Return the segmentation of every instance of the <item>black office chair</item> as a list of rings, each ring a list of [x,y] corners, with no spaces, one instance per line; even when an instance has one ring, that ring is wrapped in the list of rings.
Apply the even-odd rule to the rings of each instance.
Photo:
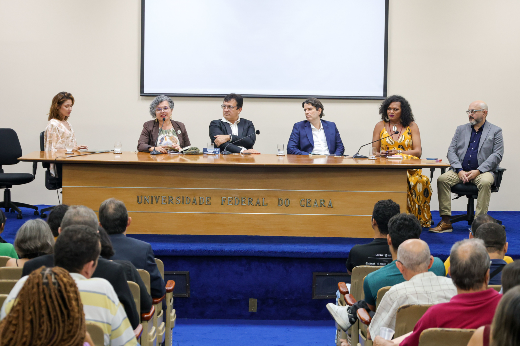
[[[35,209],[35,215],[39,215],[38,207],[20,202],[13,202],[11,199],[11,189],[13,185],[21,185],[29,183],[35,179],[37,164],[33,163],[33,173],[4,173],[2,166],[5,165],[13,165],[19,163],[18,158],[22,156],[22,149],[17,134],[13,129],[7,128],[0,128],[0,188],[4,190],[4,201],[0,203],[0,208],[5,208],[5,212],[14,211],[18,213],[17,218],[22,220],[22,213],[19,207]]]
[[[46,162],[42,162],[42,168],[46,169],[45,174],[45,185],[48,190],[57,190],[62,188],[61,174],[58,178],[51,175],[50,168],[50,163]],[[50,211],[56,206],[52,206],[40,210],[40,214],[41,218],[44,218],[48,215],[45,213]],[[44,130],[40,134],[40,151],[45,151],[44,134]]]
[[[474,219],[474,208],[475,200],[478,196],[478,190],[477,186],[473,184],[468,184],[460,183],[451,187],[451,192],[458,195],[453,199],[457,199],[464,196],[468,197],[467,213],[465,214],[454,216],[450,218],[451,223],[462,221],[467,221],[470,226]],[[491,187],[491,192],[498,192],[500,187],[504,171],[507,169],[502,168],[498,168],[494,173],[495,177],[495,181]],[[502,223],[499,221],[500,225]]]

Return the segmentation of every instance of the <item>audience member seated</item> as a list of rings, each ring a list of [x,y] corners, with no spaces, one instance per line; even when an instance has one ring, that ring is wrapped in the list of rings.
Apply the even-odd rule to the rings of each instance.
[[[55,266],[66,269],[74,280],[79,290],[86,322],[98,325],[104,332],[105,345],[137,345],[133,329],[113,288],[109,282],[101,278],[92,278],[97,265],[100,253],[100,242],[97,230],[89,226],[79,225],[66,226],[57,239],[55,249]],[[16,301],[24,284],[28,277],[21,278],[7,297],[1,312],[2,319],[9,313]],[[74,321],[67,321],[68,324]]]
[[[374,231],[374,240],[367,244],[353,246],[349,254],[346,264],[348,273],[351,274],[354,267],[364,265],[383,266],[392,262],[392,256],[390,252],[387,240],[388,230],[388,222],[393,216],[400,213],[400,206],[390,199],[379,201],[375,204],[371,221],[372,228]]]
[[[408,304],[435,304],[448,302],[457,292],[452,280],[443,276],[437,276],[428,270],[433,264],[434,259],[431,255],[427,243],[419,239],[409,239],[402,243],[398,249],[396,265],[406,281],[394,286],[385,294],[372,318],[369,328],[369,335],[378,336],[381,326],[395,330],[396,314],[400,306]],[[348,321],[348,316],[347,307],[337,307],[334,317],[339,326],[346,325],[344,321]]]
[[[86,330],[85,315],[82,310],[82,305],[79,292],[74,280],[66,270],[58,267],[52,268],[43,267],[24,278],[25,283],[20,287],[16,287],[19,291],[17,301],[11,299],[5,309],[10,311],[7,315],[2,311],[4,318],[0,324],[0,339],[3,345],[31,346],[36,345],[84,345],[95,346]]]
[[[494,223],[488,223],[480,226],[475,233],[475,238],[483,240],[491,260],[490,275],[489,285],[500,285],[501,283],[502,271],[507,264],[504,260],[504,256],[507,251],[508,246],[505,229],[501,225]]]
[[[13,245],[7,242],[1,237],[0,238],[0,256],[6,256],[17,259],[18,257]],[[3,231],[5,226],[6,221],[6,217],[4,213],[0,209],[0,235]]]
[[[477,229],[482,225],[488,223],[497,223],[498,225],[498,221],[486,213],[485,215],[482,215],[476,216],[472,223],[469,233],[469,239],[475,238],[474,237],[474,235]],[[447,275],[449,269],[450,263],[450,258],[449,256],[445,262],[445,266],[446,274]],[[504,256],[503,260],[507,263],[512,263],[513,259],[512,258],[508,256]]]
[[[482,239],[467,239],[455,243],[451,250],[451,261],[450,274],[458,294],[448,302],[435,305],[429,308],[417,323],[412,332],[400,338],[391,341],[382,339],[379,335],[374,340],[374,346],[394,345],[413,346],[418,345],[421,332],[429,328],[450,328],[475,329],[491,323],[496,308],[502,296],[492,288],[488,288],[490,260]]]
[[[119,300],[123,305],[127,316],[134,330],[139,324],[139,317],[133,297],[127,282],[123,267],[119,264],[100,257],[96,269],[93,274],[93,277],[102,278],[110,282],[117,295]],[[97,231],[99,223],[96,215],[94,211],[84,206],[70,206],[63,219],[59,231],[60,232],[68,227],[75,225],[80,225],[87,226]],[[47,255],[28,261],[24,266],[22,274],[24,276],[29,274],[34,270],[42,266],[51,267],[55,266],[55,259],[53,255]]]
[[[502,271],[502,293],[505,295],[508,291],[517,286],[520,285],[520,261],[515,261],[515,262],[507,264]],[[485,346],[490,345],[490,325],[485,325],[485,326],[478,328],[474,333],[467,346]],[[517,340],[516,343],[512,343],[509,345],[514,345],[519,344]],[[505,298],[503,297],[499,306],[499,308]],[[499,313],[498,308],[495,317]]]
[[[140,291],[140,306],[141,312],[148,312],[151,310],[153,303],[151,296],[148,293],[145,284],[142,279],[134,265],[130,261],[120,260],[112,261],[121,264],[125,270],[125,274],[127,281],[132,281],[139,285]],[[101,257],[102,257],[108,260],[115,254],[109,237],[105,230],[100,226],[98,228],[98,232],[100,236],[101,246]]]
[[[55,241],[59,234],[58,230],[61,224],[63,218],[69,207],[68,205],[62,204],[58,205],[53,208],[48,216],[47,221],[48,224],[55,239]]]
[[[165,284],[159,271],[156,264],[154,254],[151,245],[142,241],[126,236],[126,229],[131,223],[131,219],[128,215],[126,207],[121,201],[112,198],[103,202],[100,207],[99,212],[100,223],[109,235],[115,254],[112,258],[114,260],[129,260],[137,269],[143,269],[149,272],[150,278],[151,294],[152,298],[162,298],[165,294]]]
[[[17,232],[14,243],[14,247],[18,255],[18,258],[12,258],[7,261],[6,267],[23,267],[26,262],[32,259],[43,255],[52,254],[54,247],[54,239],[51,231],[47,223],[40,219],[33,219],[35,220],[30,220],[24,223]]]
[[[375,305],[377,297],[377,293],[381,287],[392,286],[406,281],[396,265],[397,251],[399,246],[405,241],[409,239],[419,239],[422,231],[422,228],[418,220],[414,215],[402,213],[391,218],[389,222],[387,239],[390,251],[392,255],[392,262],[384,267],[367,275],[364,281],[363,287],[365,296],[365,302],[372,311],[375,311]],[[439,276],[444,276],[444,266],[442,261],[438,258],[434,257],[434,261],[429,271]]]

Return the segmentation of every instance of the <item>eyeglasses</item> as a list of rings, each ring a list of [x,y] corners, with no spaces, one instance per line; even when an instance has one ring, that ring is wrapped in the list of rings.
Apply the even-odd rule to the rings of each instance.
[[[164,107],[162,108],[158,107],[157,109],[156,107],[156,112],[167,111],[171,108],[167,107]]]
[[[480,111],[485,111],[482,109],[477,110],[475,109],[470,109],[466,111],[467,114],[470,115],[468,114],[473,114]]]
[[[227,105],[222,104],[221,107],[223,109],[227,109],[232,110],[236,108],[237,108],[237,106],[233,106]]]

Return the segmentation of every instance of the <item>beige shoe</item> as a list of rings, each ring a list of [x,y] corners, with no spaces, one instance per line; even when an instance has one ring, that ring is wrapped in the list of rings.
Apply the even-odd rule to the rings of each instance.
[[[430,232],[439,233],[453,232],[452,224],[450,223],[446,223],[442,221],[441,221],[436,225],[438,226],[429,229]]]

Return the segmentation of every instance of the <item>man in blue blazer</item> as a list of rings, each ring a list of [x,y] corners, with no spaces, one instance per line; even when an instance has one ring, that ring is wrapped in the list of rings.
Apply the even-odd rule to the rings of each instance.
[[[458,126],[449,147],[447,156],[451,166],[450,170],[439,177],[437,186],[439,202],[439,210],[442,220],[437,226],[429,230],[435,233],[452,232],[452,226],[450,221],[451,211],[451,187],[461,182],[465,184],[471,183],[476,185],[479,189],[475,216],[487,214],[492,186],[494,182],[494,171],[498,168],[503,156],[504,149],[502,129],[486,121],[488,106],[482,100],[471,103],[467,112],[469,119],[469,124]]]
[[[99,210],[99,218],[101,225],[109,235],[115,254],[111,259],[114,260],[125,260],[129,261],[138,269],[143,269],[149,272],[150,276],[150,286],[152,298],[162,298],[165,294],[165,284],[159,271],[156,264],[154,254],[150,244],[130,237],[126,237],[126,228],[130,225],[131,221],[124,203],[111,197],[102,203]]]
[[[334,122],[325,121],[321,119],[324,115],[322,102],[315,98],[306,99],[302,104],[305,114],[306,120],[296,123],[293,128],[287,147],[287,153],[297,155],[309,155],[310,153],[322,155],[328,155],[341,156],[344,152],[344,147],[338,130]]]

